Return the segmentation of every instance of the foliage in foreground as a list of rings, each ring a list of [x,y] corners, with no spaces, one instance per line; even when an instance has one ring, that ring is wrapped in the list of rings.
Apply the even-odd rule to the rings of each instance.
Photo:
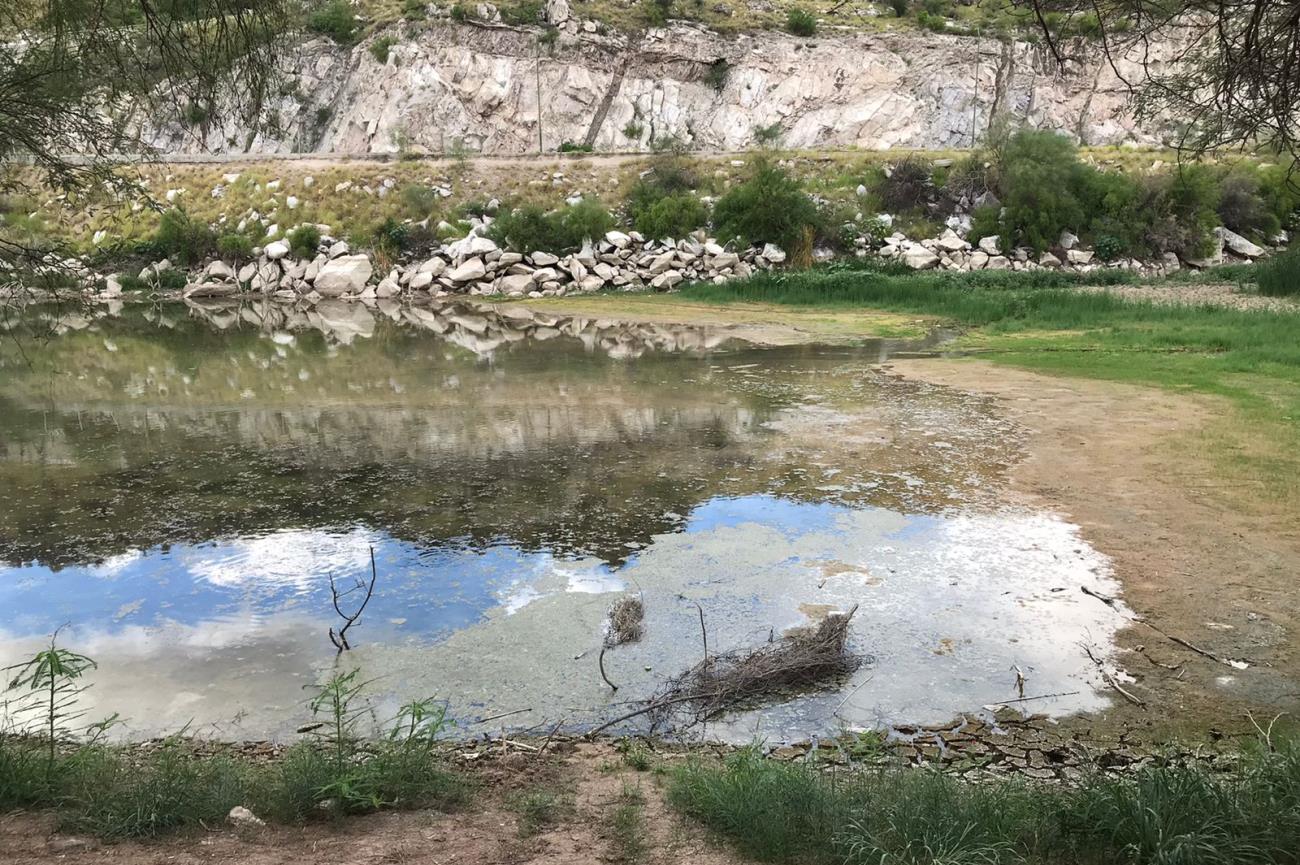
[[[1293,248],[1258,265],[1258,286],[1261,294],[1272,296],[1300,296],[1300,248]]]
[[[1220,774],[1200,765],[1155,765],[1128,777],[1096,775],[1070,786],[1033,785],[1011,779],[974,785],[927,770],[822,773],[809,766],[766,761],[755,751],[740,752],[721,765],[696,762],[679,769],[670,781],[669,800],[673,806],[731,840],[744,854],[771,862],[939,865],[1014,863],[1131,863],[1137,865],[1234,865],[1300,862],[1300,748],[1292,745],[1247,753],[1234,771]]]
[[[319,726],[311,738],[298,743],[273,762],[258,761],[235,751],[199,747],[200,743],[177,736],[150,750],[104,745],[101,734],[117,719],[85,724],[77,699],[85,690],[82,678],[94,661],[52,645],[27,663],[5,670],[8,685],[0,736],[0,811],[16,808],[55,808],[65,828],[106,838],[152,837],[183,829],[221,824],[233,806],[242,805],[269,822],[293,822],[390,808],[451,807],[467,798],[465,781],[447,769],[437,740],[450,724],[442,704],[429,700],[410,702],[373,738],[363,738],[362,722],[370,713],[357,672],[335,673],[308,703]]]

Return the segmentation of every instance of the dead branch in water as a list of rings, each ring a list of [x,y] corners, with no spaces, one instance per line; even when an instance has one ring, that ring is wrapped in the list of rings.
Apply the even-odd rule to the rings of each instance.
[[[339,654],[351,648],[345,633],[360,617],[372,597],[377,580],[377,572],[373,547],[369,547],[371,574],[369,582],[358,580],[352,589],[339,593],[334,577],[330,574],[330,587],[333,606],[337,614],[345,621],[337,633],[331,626],[329,630],[329,638]],[[349,615],[342,610],[340,602],[343,597],[365,588],[365,595],[355,612]]]
[[[1109,685],[1129,702],[1143,708],[1147,706],[1146,702],[1131,693],[1121,686],[1118,681],[1105,667],[1102,661],[1096,656],[1088,645],[1081,644],[1088,657],[1096,667],[1105,681]]]
[[[641,597],[625,596],[616,601],[610,608],[607,626],[598,658],[598,666],[601,678],[615,693],[620,687],[609,679],[604,665],[604,656],[608,650],[624,644],[639,641],[642,635],[642,625],[644,617],[644,605]]]
[[[689,670],[668,682],[651,702],[650,710],[652,727],[687,727],[704,722],[724,712],[763,697],[820,685],[848,674],[858,667],[860,659],[847,650],[848,626],[857,606],[848,612],[830,615],[815,627],[804,629],[754,650],[742,650],[710,656]]]

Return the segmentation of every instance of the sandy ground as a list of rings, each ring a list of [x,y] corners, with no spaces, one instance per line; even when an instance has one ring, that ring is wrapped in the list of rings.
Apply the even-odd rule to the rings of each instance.
[[[541,757],[518,751],[486,754],[465,768],[478,785],[473,801],[464,811],[447,814],[429,812],[387,813],[304,827],[214,828],[211,832],[152,842],[128,842],[105,845],[86,839],[57,833],[50,815],[12,814],[0,817],[0,862],[10,865],[56,862],[114,865],[190,865],[194,863],[238,863],[244,865],[371,865],[375,863],[411,863],[415,865],[579,865],[623,861],[621,848],[610,831],[610,820],[627,785],[643,796],[647,854],[639,861],[653,865],[732,865],[741,861],[671,813],[664,802],[661,775],[631,770],[610,744],[561,745],[565,752]],[[521,831],[518,817],[508,804],[513,795],[539,789],[558,793],[570,806],[557,824],[529,836]]]
[[[1226,479],[1211,460],[1211,449],[1223,444],[1214,431],[1233,411],[1226,403],[1148,388],[1038,375],[974,360],[904,360],[891,365],[895,373],[994,396],[1007,416],[1028,432],[1026,456],[1012,471],[1012,492],[1034,506],[1052,509],[1081,526],[1087,541],[1111,558],[1129,608],[1156,626],[1224,660],[1246,660],[1246,670],[1198,654],[1141,624],[1121,631],[1122,663],[1136,681],[1127,689],[1148,704],[1142,708],[1117,697],[1107,721],[1148,731],[1155,738],[1174,732],[1203,737],[1208,730],[1243,727],[1248,712],[1264,723],[1280,712],[1294,713],[1300,706],[1300,664],[1294,635],[1300,623],[1300,595],[1295,590],[1295,576],[1300,567],[1300,524],[1289,503],[1259,495],[1250,478]]]

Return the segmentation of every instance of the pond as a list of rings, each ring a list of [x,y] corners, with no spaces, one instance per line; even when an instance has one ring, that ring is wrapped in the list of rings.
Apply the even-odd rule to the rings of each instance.
[[[175,305],[9,311],[0,375],[0,666],[26,657],[59,630],[59,643],[97,659],[88,708],[128,718],[121,734],[141,738],[184,727],[229,739],[285,738],[306,720],[309,690],[339,665],[361,668],[378,716],[413,697],[441,697],[468,734],[481,719],[515,712],[491,727],[589,726],[616,715],[700,659],[700,608],[714,650],[755,648],[835,611],[856,607],[849,644],[866,662],[842,683],[745,708],[709,726],[710,736],[777,741],[895,723],[934,723],[1020,696],[1063,695],[1014,705],[1059,715],[1107,705],[1081,641],[1109,652],[1117,617],[1079,592],[1118,593],[1107,561],[1066,521],[1011,500],[1005,476],[1021,453],[1018,433],[987,399],[897,378],[880,365],[892,354],[927,348],[929,341],[769,347],[747,343],[726,328],[652,325],[560,315],[522,306],[368,306],[335,302],[312,307]],[[629,593],[644,600],[643,638],[605,653],[614,694],[596,667],[610,605]],[[369,578],[372,548],[378,575],[374,597],[348,635],[354,649],[338,658],[327,632],[341,624],[331,596]]]

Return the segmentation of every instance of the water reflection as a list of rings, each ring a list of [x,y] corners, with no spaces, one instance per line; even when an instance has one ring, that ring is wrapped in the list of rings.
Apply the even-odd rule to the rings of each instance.
[[[197,721],[232,735],[285,734],[299,722],[301,689],[331,665],[329,578],[364,577],[373,545],[382,577],[351,654],[390,694],[447,696],[462,718],[519,708],[577,723],[597,716],[609,697],[593,668],[604,612],[617,593],[636,589],[647,598],[646,640],[606,658],[625,695],[645,692],[695,658],[698,622],[687,599],[705,604],[718,646],[753,645],[826,609],[861,604],[853,642],[877,660],[861,674],[875,677],[840,710],[849,722],[937,720],[1009,694],[1009,665],[1030,669],[1043,691],[1083,691],[1046,708],[1067,711],[1099,705],[1074,642],[1107,639],[1114,624],[1076,604],[1078,584],[1114,593],[1104,562],[1059,519],[1001,509],[995,491],[1017,448],[1014,434],[986,402],[881,376],[872,364],[895,346],[755,348],[719,332],[539,315],[525,310],[344,305],[260,307],[127,308],[112,316],[39,310],[23,326],[55,335],[0,359],[0,664],[15,659],[66,622],[66,640],[102,660],[96,699],[134,719],[136,735]],[[736,737],[835,728],[838,697],[812,696],[730,722]]]

